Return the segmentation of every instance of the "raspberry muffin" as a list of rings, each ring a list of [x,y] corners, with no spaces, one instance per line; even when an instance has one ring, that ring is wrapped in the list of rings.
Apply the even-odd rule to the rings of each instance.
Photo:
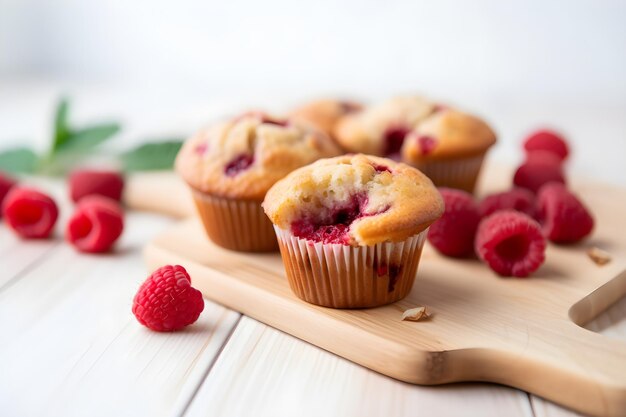
[[[217,244],[230,250],[260,252],[277,250],[278,246],[271,224],[263,212],[261,203],[268,189],[277,181],[295,169],[308,164],[320,158],[338,155],[340,150],[327,135],[313,127],[295,120],[273,118],[259,112],[253,112],[212,126],[197,133],[185,143],[176,159],[176,170],[191,187],[197,208],[208,236]]]
[[[361,110],[362,106],[358,103],[351,101],[345,101],[330,99],[320,99],[308,103],[298,108],[291,112],[291,117],[309,122],[315,125],[330,136],[333,137],[333,130],[339,119],[349,114],[355,113]]]
[[[370,106],[358,112],[353,113],[341,118],[334,127],[334,137],[342,147],[350,152],[358,152],[387,157],[396,160],[400,160],[402,147],[406,135],[414,129],[422,121],[436,110],[438,106],[419,96],[405,96],[390,99],[377,105]]]
[[[421,170],[438,186],[462,189],[473,193],[486,151],[496,142],[496,136],[490,127],[482,120],[474,116],[450,109],[442,109],[429,116],[418,125],[414,130],[407,134],[401,152],[403,161]]]
[[[442,198],[430,180],[415,168],[388,159],[357,154],[320,160],[308,166],[296,170],[278,182],[268,192],[262,206],[274,225],[290,286],[297,296],[310,303],[335,308],[358,308],[379,306],[397,301],[405,297],[412,288],[427,230],[430,224],[442,215],[444,207]]]

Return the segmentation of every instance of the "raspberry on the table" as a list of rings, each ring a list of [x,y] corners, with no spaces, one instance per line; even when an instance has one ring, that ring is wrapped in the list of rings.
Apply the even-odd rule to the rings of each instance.
[[[98,253],[107,252],[113,245],[122,233],[124,225],[123,218],[123,211],[118,202],[112,199],[98,195],[90,195],[81,199],[67,225],[66,232],[66,239],[80,251],[90,253]]]
[[[500,275],[505,276],[526,277],[540,267],[545,258],[546,241],[541,232],[540,226],[536,221],[525,214],[512,210],[497,211],[481,221],[476,235],[475,248],[477,255],[494,271]]]
[[[7,194],[8,194],[9,190],[17,184],[16,180],[7,174],[0,171],[0,208],[2,207],[2,203]],[[0,218],[2,215],[2,210],[0,210]]]
[[[49,196],[35,189],[26,187],[14,186],[8,193],[4,199],[2,206],[3,217],[8,225],[20,236],[24,238],[46,238],[50,235],[58,217],[58,208],[54,200]]]
[[[167,265],[155,270],[140,287],[133,301],[132,311],[139,322],[152,330],[163,332],[179,330],[196,321],[204,308],[204,302],[201,292],[191,286],[191,279],[185,268],[179,265]]]
[[[549,182],[557,182],[565,185],[566,181],[561,164],[555,163],[549,159],[544,157],[533,157],[531,156],[517,169],[514,175],[513,182],[516,186],[528,189],[534,193],[538,191],[540,187]]]
[[[429,242],[442,254],[453,257],[466,257],[473,255],[474,245],[474,237],[481,217],[479,213],[478,207],[471,194],[461,190],[446,188],[438,188],[445,202],[445,211],[441,218],[433,223],[429,228],[428,237]]]
[[[586,237],[592,232],[594,225],[594,221],[590,212],[580,200],[563,185],[558,183],[550,183],[543,186],[539,191],[537,195],[537,208],[538,218],[541,224],[544,235],[550,240],[556,243],[574,243]]]
[[[563,161],[569,156],[569,147],[564,137],[556,132],[549,130],[539,130],[528,136],[524,143],[524,148],[527,153],[533,152],[539,150],[551,152]]]
[[[535,216],[535,197],[533,193],[526,189],[522,188],[515,188],[504,192],[496,193],[486,196],[479,204],[479,211],[482,217],[485,217],[494,213],[494,212],[509,209],[519,211],[533,217]]]
[[[82,198],[89,195],[101,195],[115,200],[120,202],[124,185],[124,180],[121,174],[115,171],[95,170],[84,169],[75,171],[69,176],[69,181],[70,196],[73,202],[77,202]]]

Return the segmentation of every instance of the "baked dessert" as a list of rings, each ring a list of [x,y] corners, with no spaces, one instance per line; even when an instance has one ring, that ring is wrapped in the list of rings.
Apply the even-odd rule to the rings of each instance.
[[[296,170],[275,184],[268,192],[263,203],[264,210],[274,225],[290,286],[297,296],[314,304],[337,308],[357,308],[384,305],[404,298],[412,288],[428,226],[442,215],[444,208],[441,196],[430,180],[418,170],[407,165],[384,158],[355,154],[320,160],[312,164]]]
[[[376,105],[369,106],[361,111],[353,113],[341,118],[337,123],[334,129],[334,135],[339,144],[348,151],[387,157],[398,161],[401,156],[401,151],[406,135],[414,129],[422,121],[436,110],[439,106],[419,96],[404,96],[393,98]]]
[[[309,122],[315,125],[333,138],[333,130],[339,119],[347,115],[360,111],[362,108],[361,104],[353,101],[330,99],[319,99],[305,104],[297,108],[290,113],[291,117]]]
[[[403,161],[419,169],[428,176],[437,186],[461,189],[473,193],[486,152],[496,141],[495,133],[485,122],[474,116],[452,109],[443,109],[434,113],[425,119],[412,131],[406,137],[401,152]]]
[[[275,118],[260,112],[252,112],[214,125],[200,131],[185,143],[176,159],[176,170],[190,186],[201,218],[208,235],[216,244],[229,249],[241,251],[270,251],[279,249],[271,224],[263,212],[261,203],[268,189],[277,181],[295,169],[308,164],[320,158],[338,155],[341,151],[326,134],[314,127],[296,120]]]

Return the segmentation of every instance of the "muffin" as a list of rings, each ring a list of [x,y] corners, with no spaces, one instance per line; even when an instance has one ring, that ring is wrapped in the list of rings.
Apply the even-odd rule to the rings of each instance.
[[[291,112],[291,117],[309,122],[315,125],[330,136],[333,137],[333,129],[340,118],[352,113],[358,112],[362,107],[359,103],[351,101],[345,101],[330,99],[320,99],[308,103],[298,108]]]
[[[296,170],[275,184],[268,192],[263,203],[264,210],[274,225],[290,287],[299,298],[317,305],[338,308],[358,308],[379,306],[401,300],[411,291],[428,227],[443,214],[444,207],[442,198],[430,180],[418,170],[407,165],[384,158],[356,154],[324,159]]]
[[[296,120],[272,118],[260,112],[253,112],[209,127],[197,133],[184,144],[176,159],[176,170],[190,186],[201,219],[208,235],[217,244],[230,250],[257,252],[273,251],[278,249],[276,238],[271,224],[263,212],[261,203],[268,189],[277,181],[295,169],[308,164],[320,158],[338,155],[341,151],[325,133],[310,125]]]
[[[422,121],[438,109],[437,105],[419,96],[404,96],[390,99],[379,104],[367,107],[361,111],[352,113],[340,119],[336,124],[334,130],[334,136],[340,145],[349,152],[362,153],[387,157],[398,161],[401,156],[401,149],[406,135],[415,128]]]
[[[402,148],[402,161],[419,169],[428,176],[437,186],[461,189],[473,193],[485,154],[496,141],[496,136],[490,127],[482,120],[474,116],[450,109],[444,109],[434,113],[421,122],[414,130],[407,135]]]

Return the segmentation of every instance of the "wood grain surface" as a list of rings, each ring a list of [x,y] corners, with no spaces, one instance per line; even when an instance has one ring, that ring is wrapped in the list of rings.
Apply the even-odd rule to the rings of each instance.
[[[477,261],[449,261],[426,248],[414,290],[408,298],[394,305],[368,310],[332,310],[306,304],[293,296],[285,281],[281,262],[278,255],[248,255],[224,251],[207,241],[198,222],[190,220],[157,237],[146,250],[148,265],[176,262],[185,264],[195,277],[195,283],[209,297],[231,308],[376,371],[411,383],[436,384],[457,381],[490,381],[518,387],[580,411],[595,415],[619,416],[626,413],[626,344],[578,327],[626,293],[626,274],[623,274],[626,239],[615,227],[626,207],[626,193],[618,189],[590,183],[577,183],[575,187],[596,214],[598,224],[593,239],[580,246],[566,247],[549,246],[546,263],[530,280],[500,279]],[[416,323],[399,321],[403,309],[426,304],[434,314],[432,320]],[[599,267],[586,258],[585,249],[594,244],[616,255],[610,265]],[[498,183],[483,185],[482,192],[498,188]],[[485,178],[501,178],[488,174]]]

